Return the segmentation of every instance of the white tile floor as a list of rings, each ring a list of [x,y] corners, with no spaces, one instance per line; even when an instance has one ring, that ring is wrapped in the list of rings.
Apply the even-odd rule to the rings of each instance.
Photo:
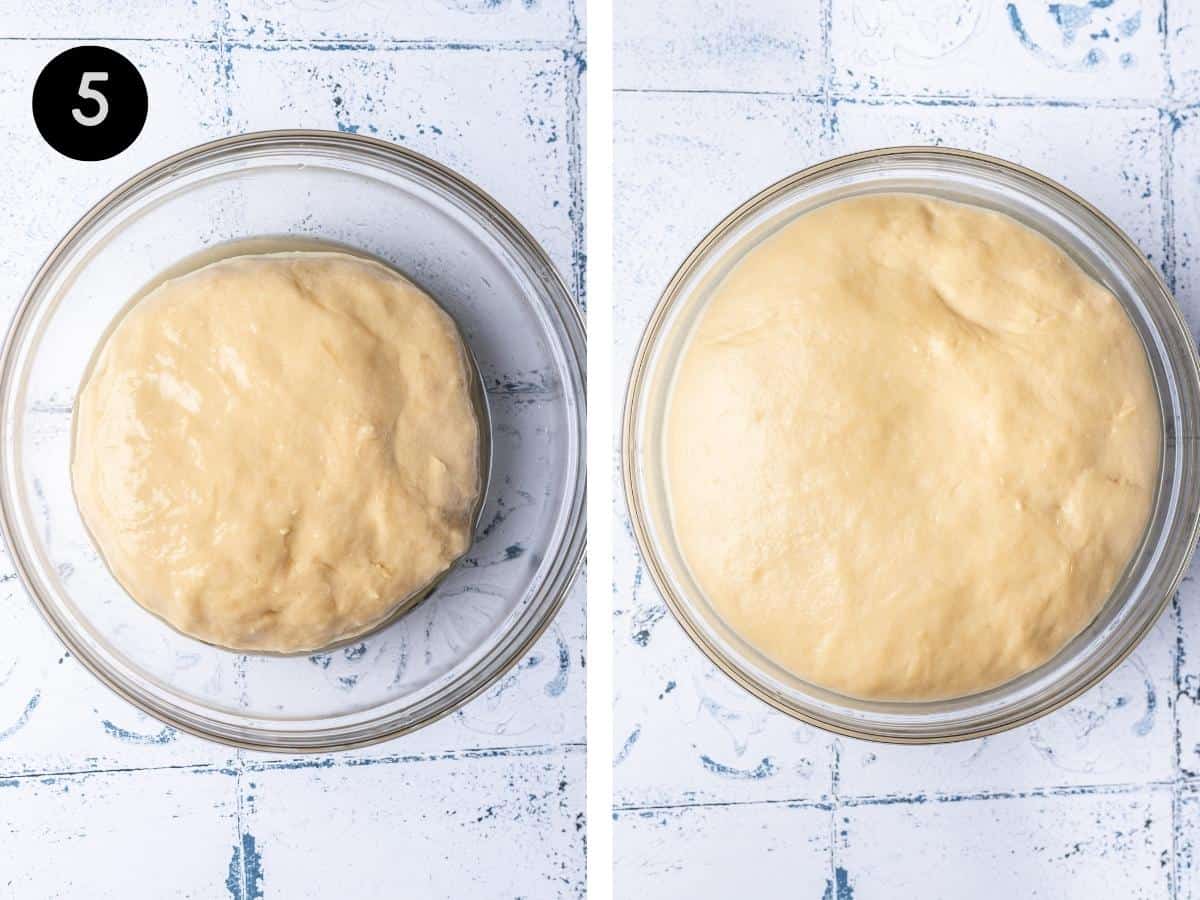
[[[457,714],[407,738],[364,750],[291,764],[177,735],[116,698],[71,660],[36,614],[0,550],[0,897],[261,898],[387,897],[577,897],[583,895],[583,591],[576,589],[554,624],[517,670]],[[68,226],[116,183],[173,150],[241,131],[283,126],[352,129],[394,140],[458,169],[510,208],[545,246],[568,282],[582,284],[582,25],[571,0],[417,0],[409,4],[198,0],[190,4],[50,2],[0,5],[0,181],[7,190],[0,228],[0,320],[6,322],[34,270]],[[152,112],[135,146],[109,162],[78,164],[57,155],[37,136],[28,112],[33,80],[53,55],[79,43],[109,43],[136,63],[148,84]]]

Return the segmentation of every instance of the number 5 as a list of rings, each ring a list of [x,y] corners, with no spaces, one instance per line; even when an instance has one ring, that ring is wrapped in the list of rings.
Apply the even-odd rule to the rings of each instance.
[[[109,111],[109,105],[106,97],[90,85],[94,82],[103,82],[108,80],[110,74],[106,72],[84,72],[82,76],[78,94],[83,100],[93,100],[97,105],[97,111],[89,115],[84,114],[78,107],[72,108],[72,115],[79,124],[85,126],[93,126],[98,125],[106,119]]]

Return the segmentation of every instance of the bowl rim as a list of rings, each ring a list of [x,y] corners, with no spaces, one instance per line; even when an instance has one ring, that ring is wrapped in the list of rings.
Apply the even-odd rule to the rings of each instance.
[[[792,718],[836,735],[885,744],[916,745],[943,744],[982,738],[1025,725],[1068,704],[1097,685],[1130,656],[1161,617],[1178,590],[1193,557],[1200,532],[1200,506],[1181,515],[1191,516],[1187,526],[1187,549],[1147,619],[1112,659],[1073,688],[1037,703],[1023,713],[997,723],[933,735],[907,735],[848,726],[790,704],[734,664],[694,622],[683,598],[671,589],[664,562],[660,559],[646,521],[648,517],[634,472],[637,467],[637,419],[645,386],[649,358],[657,343],[664,321],[673,309],[681,287],[717,241],[755,209],[822,174],[857,163],[915,154],[994,166],[1029,179],[1061,195],[1095,217],[1120,242],[1133,252],[1167,302],[1172,322],[1191,338],[1186,343],[1188,368],[1179,375],[1200,386],[1200,357],[1196,341],[1163,277],[1126,233],[1101,211],[1072,190],[1034,170],[1002,158],[965,149],[935,145],[894,145],[850,153],[822,160],[775,181],[736,206],[696,243],[664,287],[640,336],[630,371],[622,410],[620,456],[625,499],[639,555],[658,592],[687,636],[720,671],[755,697]]]
[[[563,302],[548,310],[561,319],[568,338],[565,348],[579,370],[579,408],[587,407],[586,324],[580,305],[544,248],[518,219],[488,192],[444,164],[401,145],[375,137],[326,129],[269,129],[236,134],[198,144],[169,155],[129,176],[91,205],[61,237],[34,274],[16,306],[0,344],[0,385],[6,385],[13,379],[18,340],[24,333],[37,292],[75,241],[115,204],[185,165],[202,163],[228,152],[263,146],[296,147],[313,144],[351,149],[364,154],[381,154],[425,171],[481,205],[514,238],[520,249],[549,279],[551,288]],[[572,514],[558,557],[543,579],[543,584],[556,584],[542,614],[517,643],[499,642],[504,651],[494,671],[479,673],[483,659],[464,672],[464,680],[474,679],[451,702],[384,731],[324,744],[286,744],[232,735],[224,725],[220,731],[207,731],[173,710],[150,703],[133,687],[110,677],[55,616],[34,584],[25,555],[13,538],[15,531],[6,491],[0,490],[0,535],[22,587],[40,615],[74,658],[102,684],[145,714],[191,736],[243,750],[292,755],[340,752],[370,746],[410,734],[459,710],[510,671],[546,631],[576,583],[585,556],[587,484],[586,451],[581,448]],[[0,390],[0,429],[6,430],[13,412],[9,407],[7,390]],[[381,719],[365,719],[356,729],[369,732]],[[581,415],[580,447],[586,448],[586,415]],[[307,738],[320,737],[325,728],[304,733]]]

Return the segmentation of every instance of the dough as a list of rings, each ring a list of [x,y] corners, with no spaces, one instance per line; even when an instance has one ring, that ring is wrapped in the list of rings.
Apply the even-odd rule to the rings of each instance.
[[[481,485],[481,434],[469,360],[453,320],[419,288],[381,264],[340,253],[308,252],[234,257],[166,282],[134,305],[104,343],[78,400],[72,477],[81,514],[112,572],[137,602],[189,635],[230,648],[284,652],[317,649],[369,630],[447,569],[469,547]]]
[[[666,477],[675,533],[688,566],[718,613],[747,641],[802,679],[860,698],[921,700],[965,695],[1000,684],[1046,661],[1095,617],[1139,544],[1147,525],[1160,463],[1160,416],[1145,351],[1119,302],[1045,238],[1002,214],[912,194],[889,194],[839,201],[794,220],[748,253],[722,281],[694,327],[671,389],[666,426]]]

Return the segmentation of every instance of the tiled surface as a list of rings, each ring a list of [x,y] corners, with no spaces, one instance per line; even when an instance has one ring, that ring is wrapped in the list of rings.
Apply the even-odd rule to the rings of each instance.
[[[828,897],[833,878],[829,865],[829,805],[775,803],[767,805],[699,805],[619,812],[615,817],[614,855],[618,874],[615,897],[691,900],[698,897],[752,897],[758,900]],[[751,866],[744,863],[748,857],[755,861]]]
[[[668,0],[656,3],[642,3],[624,0],[615,4],[616,20],[614,67],[614,83],[618,89],[635,89],[652,83],[658,89],[803,91],[818,89],[818,68],[814,63],[822,53],[820,34],[811,27],[812,17],[789,0],[760,0],[751,4],[722,0]]]
[[[583,897],[583,814],[571,785],[581,785],[585,767],[582,747],[508,751],[486,750],[391,760],[379,758],[326,768],[309,763],[252,765],[241,775],[242,818],[248,833],[276,835],[263,859],[265,881],[277,897],[337,897],[352,883],[369,896],[462,897]],[[331,866],[327,848],[336,848],[337,864]]]
[[[462,711],[409,737],[352,753],[294,760],[238,752],[167,730],[110,694],[67,655],[33,609],[0,550],[0,898],[49,897],[327,897],[351,891],[358,896],[574,898],[583,894],[584,615],[581,585],[522,664]],[[172,151],[235,132],[282,126],[334,128],[379,135],[441,160],[475,180],[513,211],[544,245],[569,283],[582,285],[582,22],[571,0],[415,0],[407,4],[255,0],[199,0],[190,4],[103,3],[51,0],[36,7],[4,3],[0,16],[0,181],[7,191],[0,236],[9,252],[0,255],[0,320],[6,322],[28,280],[56,240],[86,208],[127,176]],[[56,154],[36,136],[28,111],[33,80],[50,57],[86,41],[112,45],[133,60],[147,81],[152,108],[144,133],[125,154],[104,163],[75,163]]]
[[[232,769],[155,770],[132,775],[120,771],[0,781],[0,833],[4,833],[3,865],[0,869],[0,891],[13,898],[78,897],[117,898],[147,896],[217,897],[230,881],[229,895],[250,896],[242,892],[236,775]]]
[[[528,43],[539,40],[558,47],[565,38],[580,39],[583,0],[408,0],[404,2],[333,0],[318,2],[299,0],[228,0],[231,36],[237,39],[311,40],[330,41],[365,40],[375,43],[440,41],[485,44],[499,41]]]
[[[851,804],[835,812],[835,880],[845,880],[847,898],[938,897],[1112,897],[1163,900],[1173,896],[1172,795],[1167,788],[1149,787],[1141,790],[1073,792],[932,801],[910,804]]]
[[[833,738],[776,713],[744,692],[708,663],[671,618],[641,564],[618,490],[615,585],[615,806],[618,896],[716,898],[742,893],[841,900],[901,897],[1189,897],[1200,879],[1192,869],[1200,824],[1200,590],[1190,578],[1151,636],[1104,683],[1054,715],[1004,735],[945,747],[904,748]],[[622,397],[637,340],[661,289],[692,246],[735,205],[782,176],[833,155],[890,144],[937,143],[994,153],[1029,165],[1069,185],[1116,219],[1171,281],[1193,328],[1200,327],[1200,134],[1200,16],[1192,4],[1138,0],[1035,2],[820,0],[784,4],[763,2],[701,3],[706,13],[690,17],[629,2],[617,5],[615,391]],[[717,47],[722,53],[696,56],[692,70],[676,62],[682,47]],[[759,38],[763,33],[786,37],[787,50]]]
[[[1018,98],[1114,98],[1154,102],[1165,89],[1166,72],[1162,62],[1163,34],[1157,25],[1163,4],[1144,0],[1111,0],[1052,3],[1037,0],[941,2],[876,3],[869,0],[834,2],[830,32],[834,85],[841,91],[869,90],[887,94],[972,97],[981,93]]]

